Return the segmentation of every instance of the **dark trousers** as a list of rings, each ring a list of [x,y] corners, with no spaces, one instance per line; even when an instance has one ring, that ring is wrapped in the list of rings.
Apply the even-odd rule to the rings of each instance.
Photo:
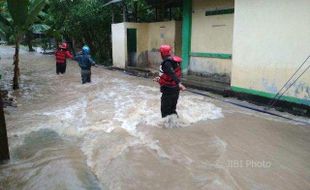
[[[89,70],[81,70],[82,85],[83,84],[92,82],[91,81],[91,71]]]
[[[161,113],[163,118],[169,115],[175,114],[177,115],[176,109],[177,103],[179,96],[179,91],[177,91],[173,93],[162,93],[161,102]]]
[[[64,74],[66,71],[66,63],[56,63],[56,73],[59,74],[59,73]]]

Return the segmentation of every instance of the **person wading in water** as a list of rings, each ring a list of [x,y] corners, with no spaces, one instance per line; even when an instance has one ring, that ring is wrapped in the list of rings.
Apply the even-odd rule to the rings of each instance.
[[[163,60],[160,67],[160,76],[155,78],[154,81],[158,82],[160,85],[160,90],[162,94],[161,99],[161,114],[163,118],[169,115],[176,114],[177,116],[176,108],[180,90],[182,91],[186,90],[185,86],[181,84],[181,76],[182,72],[180,64],[181,64],[182,60],[180,57],[176,56],[172,56],[171,52],[172,48],[171,46],[167,45],[162,45],[161,44],[160,49],[161,56]]]
[[[80,54],[74,57],[74,60],[78,61],[78,63],[81,69],[81,80],[82,84],[89,83],[91,83],[91,68],[92,66],[96,66],[95,62],[91,57],[90,52],[90,48],[86,45],[85,44],[82,48],[82,54]]]
[[[56,61],[56,70],[57,76],[59,73],[64,74],[66,71],[66,59],[69,58],[73,58],[72,54],[67,50],[68,46],[67,43],[62,43],[58,48],[56,52],[55,51]]]

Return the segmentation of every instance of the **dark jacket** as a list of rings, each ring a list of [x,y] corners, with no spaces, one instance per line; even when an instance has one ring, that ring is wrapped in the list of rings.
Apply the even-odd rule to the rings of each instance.
[[[160,72],[162,73],[162,74],[159,82],[161,86],[161,92],[166,93],[175,93],[179,91],[179,87],[178,84],[180,83],[181,75],[181,71],[180,62],[174,60],[174,58],[170,57],[169,57],[162,61]]]
[[[76,56],[75,55],[74,60],[78,61],[79,65],[82,70],[90,70],[92,65],[95,65],[95,61],[92,59],[90,55],[85,54],[81,54]]]

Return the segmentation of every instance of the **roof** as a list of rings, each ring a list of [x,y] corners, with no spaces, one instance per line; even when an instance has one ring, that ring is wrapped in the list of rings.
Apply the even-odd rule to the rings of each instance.
[[[178,7],[182,6],[182,2],[184,1],[180,0],[145,0],[148,4],[154,7],[163,7],[163,6],[167,8],[168,7]]]
[[[113,0],[109,1],[109,2],[104,4],[103,7],[107,6],[111,4],[121,2],[123,0]]]
[[[147,3],[148,4],[154,7],[178,7],[182,6],[182,0],[145,0]],[[108,2],[103,5],[103,6],[107,6],[111,4],[122,2],[124,0],[112,0]]]

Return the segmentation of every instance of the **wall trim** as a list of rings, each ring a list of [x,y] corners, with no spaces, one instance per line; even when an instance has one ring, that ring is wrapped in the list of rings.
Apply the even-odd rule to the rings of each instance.
[[[243,93],[254,95],[260,96],[272,99],[273,98],[275,97],[275,94],[261,91],[257,90],[250,89],[244,88],[233,86],[231,86],[232,91]],[[289,102],[310,106],[310,100],[302,99],[289,96],[284,96],[279,100],[283,100]]]
[[[214,10],[206,11],[205,16],[221,15],[228,14],[234,14],[234,8],[230,8],[232,9],[228,9]]]
[[[193,57],[204,57],[211,58],[226,59],[232,59],[232,54],[218,53],[202,52],[192,52],[189,54]]]

